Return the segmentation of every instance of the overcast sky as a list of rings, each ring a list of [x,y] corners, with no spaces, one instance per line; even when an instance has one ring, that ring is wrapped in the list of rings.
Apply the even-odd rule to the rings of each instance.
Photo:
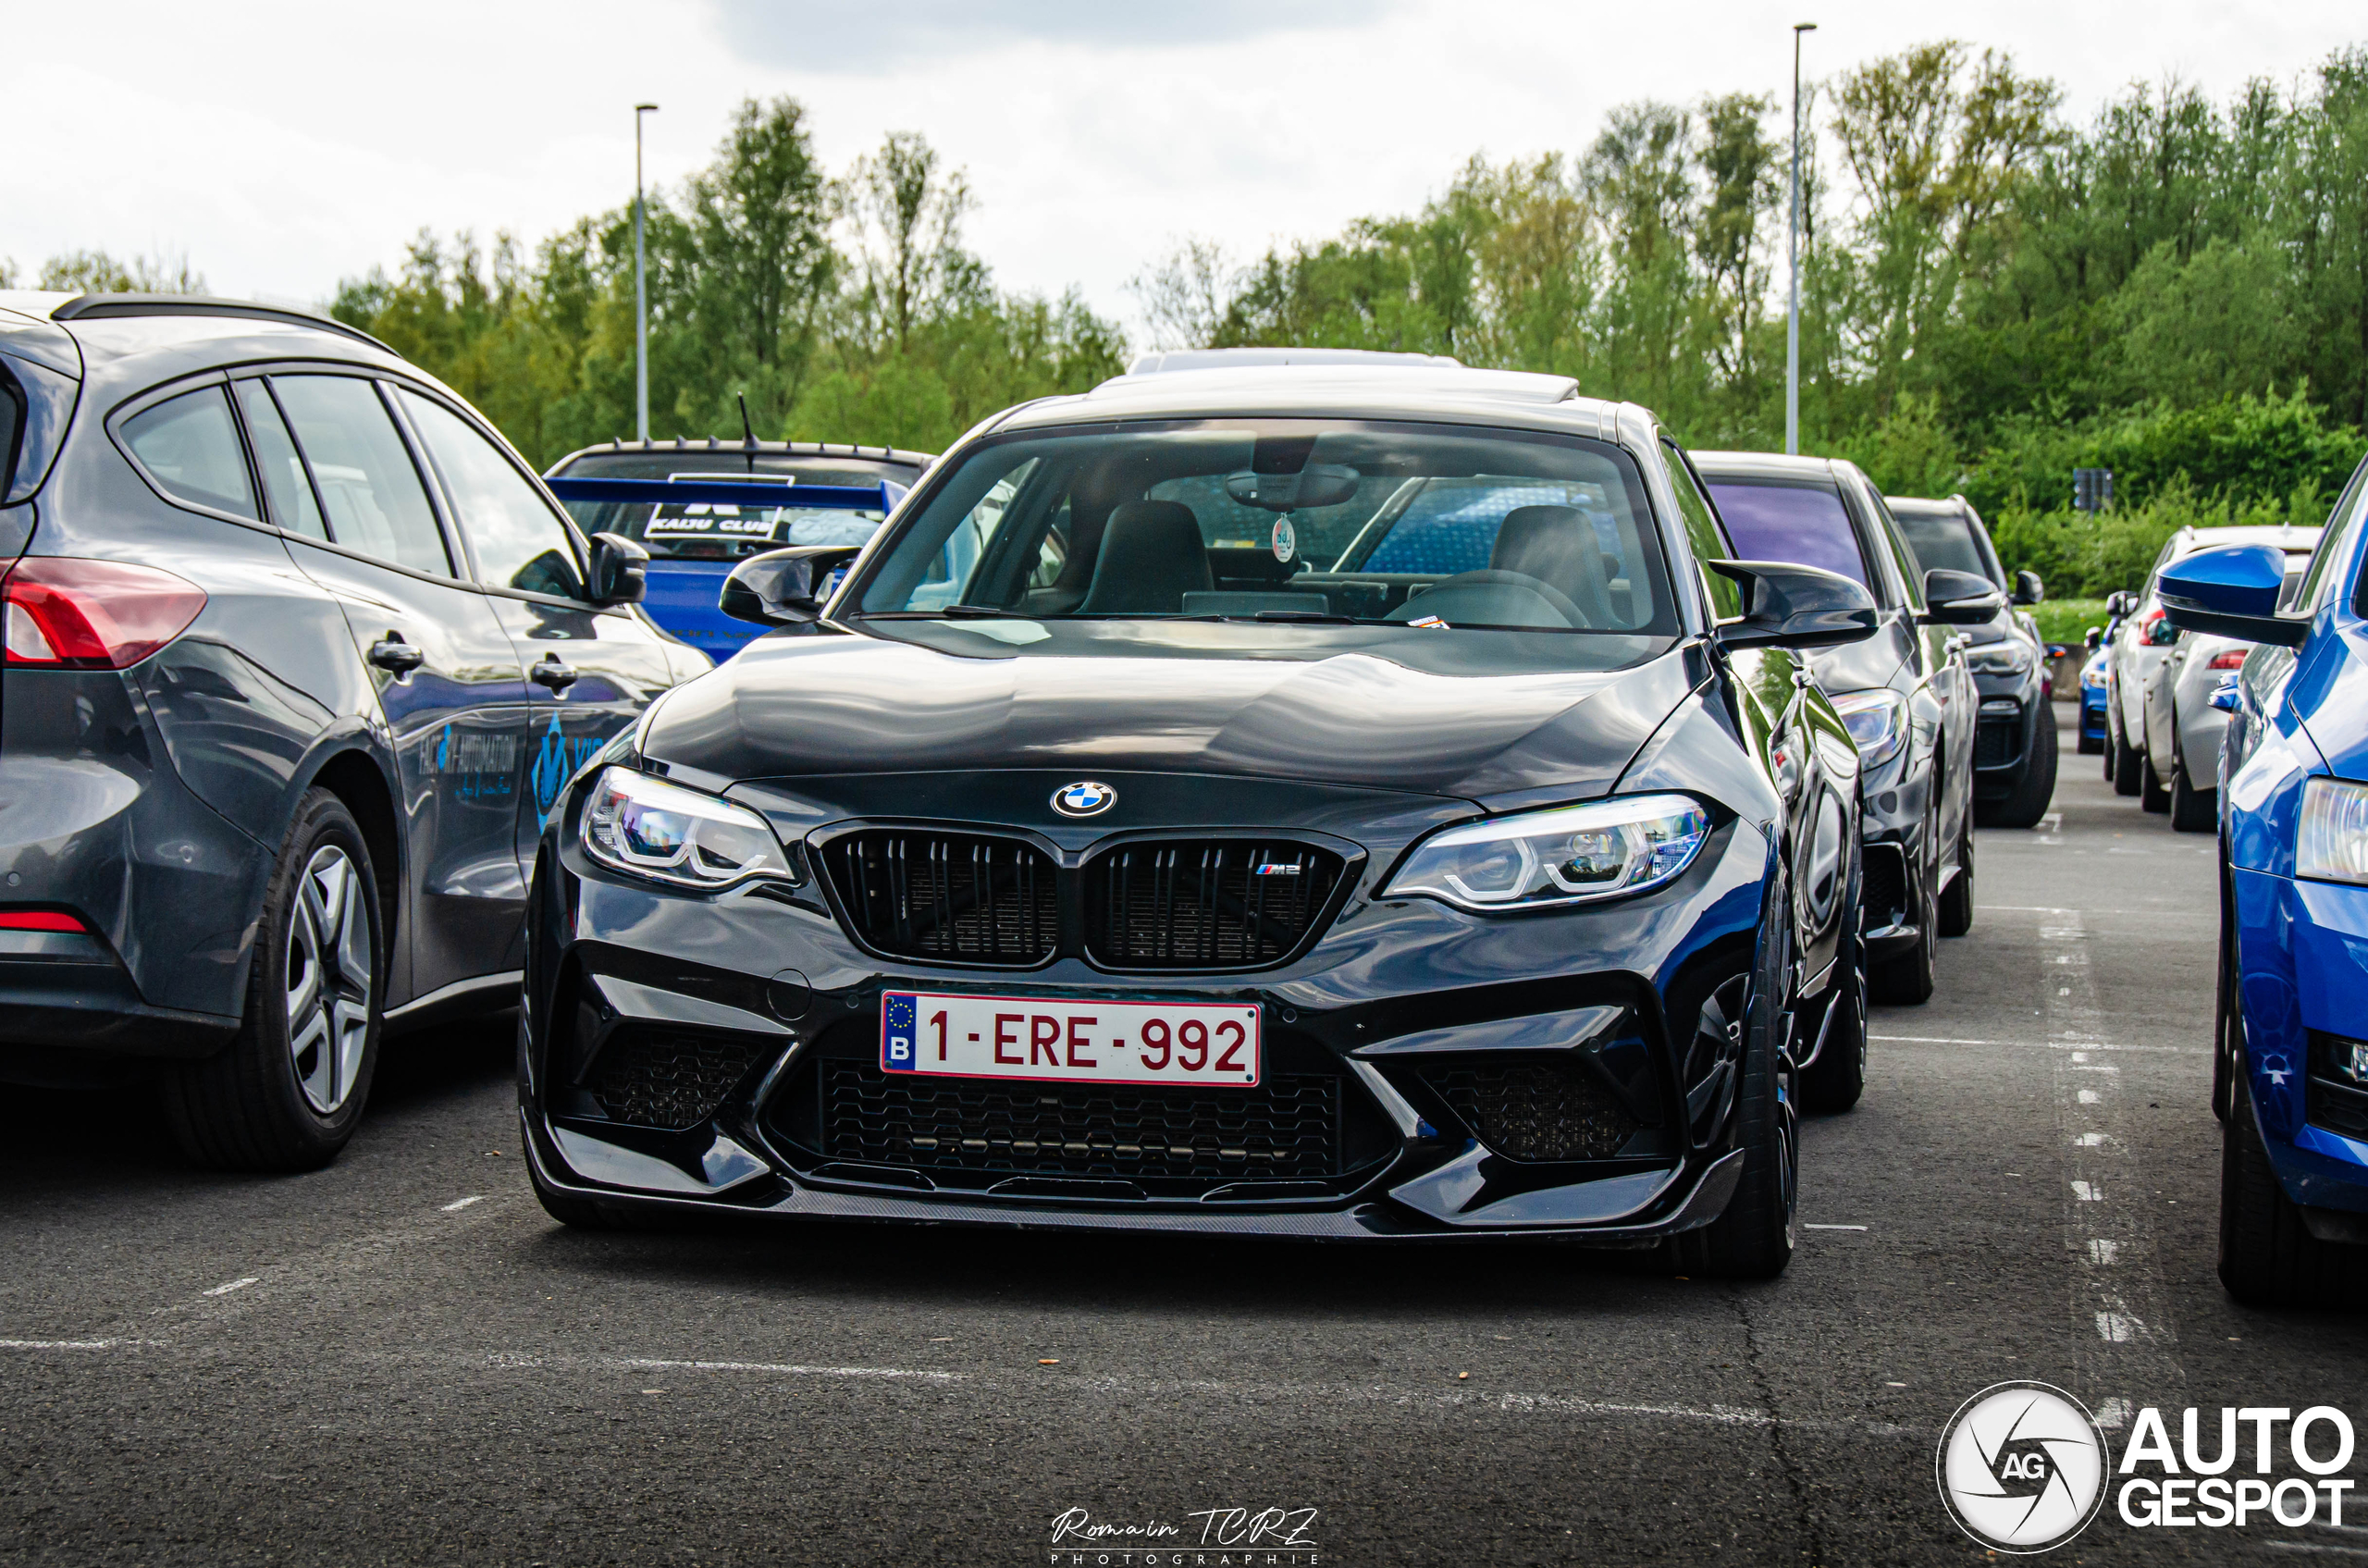
[[[969,236],[1006,288],[1081,288],[1096,308],[1131,319],[1126,280],[1182,234],[1209,236],[1244,258],[1277,240],[1323,235],[1356,216],[1412,208],[1475,149],[1496,157],[1585,147],[1610,106],[1645,96],[1691,102],[1710,92],[1787,90],[1792,22],[1816,19],[1806,64],[1811,77],[1938,35],[2011,51],[2026,69],[2056,77],[2080,117],[2128,83],[2181,76],[2223,97],[2256,74],[2290,87],[2331,49],[2368,40],[2368,6],[2332,0],[1991,0],[1981,5],[1809,0],[1785,7],[1737,0],[1626,6],[1540,0],[1461,5],[1437,0],[707,0],[528,7],[485,0],[410,0],[399,6],[117,1],[100,12],[9,0],[0,7],[0,93],[9,122],[0,151],[0,255],[27,271],[69,247],[186,255],[216,292],[318,302],[344,277],[394,263],[420,226],[533,238],[631,196],[633,103],[656,100],[645,151],[652,181],[671,182],[709,160],[733,106],[745,96],[794,93],[809,106],[820,152],[835,171],[892,130],[919,130],[967,172],[981,203]]]

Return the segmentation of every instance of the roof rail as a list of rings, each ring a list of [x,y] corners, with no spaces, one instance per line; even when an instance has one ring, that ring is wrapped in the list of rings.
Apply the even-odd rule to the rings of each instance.
[[[52,320],[103,319],[142,316],[191,315],[267,320],[327,331],[362,342],[401,358],[400,352],[379,340],[332,316],[297,309],[215,297],[145,293],[81,293],[51,311]]]

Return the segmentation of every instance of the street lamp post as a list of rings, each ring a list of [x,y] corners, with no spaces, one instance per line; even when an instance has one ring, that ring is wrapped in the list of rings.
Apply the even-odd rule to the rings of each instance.
[[[635,191],[634,219],[636,348],[635,369],[635,426],[637,440],[646,444],[649,438],[647,313],[642,149],[643,116],[659,108],[656,104],[635,105]]]
[[[1785,392],[1785,453],[1796,456],[1799,446],[1799,364],[1801,172],[1800,75],[1802,34],[1818,27],[1814,22],[1795,23],[1792,114],[1790,197],[1788,205],[1789,300],[1787,327],[1787,361]]]

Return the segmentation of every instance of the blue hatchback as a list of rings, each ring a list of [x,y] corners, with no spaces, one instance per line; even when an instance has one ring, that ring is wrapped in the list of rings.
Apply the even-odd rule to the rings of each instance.
[[[2158,591],[2173,624],[2262,644],[2213,701],[2231,711],[2222,766],[2222,922],[2214,1107],[2226,1124],[2219,1271],[2236,1298],[2259,1304],[2334,1305],[2368,1303],[2368,575],[2362,570],[2368,467],[2363,463],[2337,505],[2311,569],[2288,587],[2283,552],[2259,544],[2202,550],[2164,569]]]

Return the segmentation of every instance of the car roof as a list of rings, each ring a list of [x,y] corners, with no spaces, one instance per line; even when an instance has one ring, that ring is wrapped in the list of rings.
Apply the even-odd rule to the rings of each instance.
[[[2290,552],[2306,552],[2314,549],[2322,529],[2319,525],[2236,525],[2181,528],[2179,555],[2209,548],[2259,543],[2277,546]]]
[[[993,426],[999,431],[1050,427],[1072,424],[1166,419],[1315,416],[1500,425],[1614,439],[1622,405],[1580,396],[1574,379],[1536,373],[1471,369],[1453,364],[1359,362],[1305,364],[1240,364],[1115,377],[1082,394],[1042,399],[1010,411]]]
[[[752,444],[744,438],[709,437],[642,440],[616,439],[572,451],[552,464],[546,475],[556,475],[576,460],[589,456],[618,454],[675,455],[681,453],[730,457],[754,451],[760,455],[845,457],[902,463],[923,469],[936,461],[936,454],[882,446],[870,447],[849,443],[758,440]]]
[[[1885,496],[1885,504],[1896,516],[1905,513],[1921,516],[1955,516],[1971,521],[1971,507],[1963,496],[1955,495],[1944,499]]]
[[[70,293],[37,290],[0,290],[0,310],[51,324],[69,334],[80,352],[85,377],[106,391],[148,385],[238,363],[321,359],[401,372],[432,386],[443,386],[386,344],[348,325],[301,308],[197,296]]]
[[[1153,352],[1138,356],[1126,373],[1129,376],[1172,373],[1203,369],[1317,364],[1387,364],[1461,368],[1461,362],[1450,356],[1372,350],[1290,347],[1240,347]]]
[[[1707,478],[1714,469],[1720,477],[1832,481],[1838,478],[1835,459],[1743,451],[1689,451],[1688,455]]]

